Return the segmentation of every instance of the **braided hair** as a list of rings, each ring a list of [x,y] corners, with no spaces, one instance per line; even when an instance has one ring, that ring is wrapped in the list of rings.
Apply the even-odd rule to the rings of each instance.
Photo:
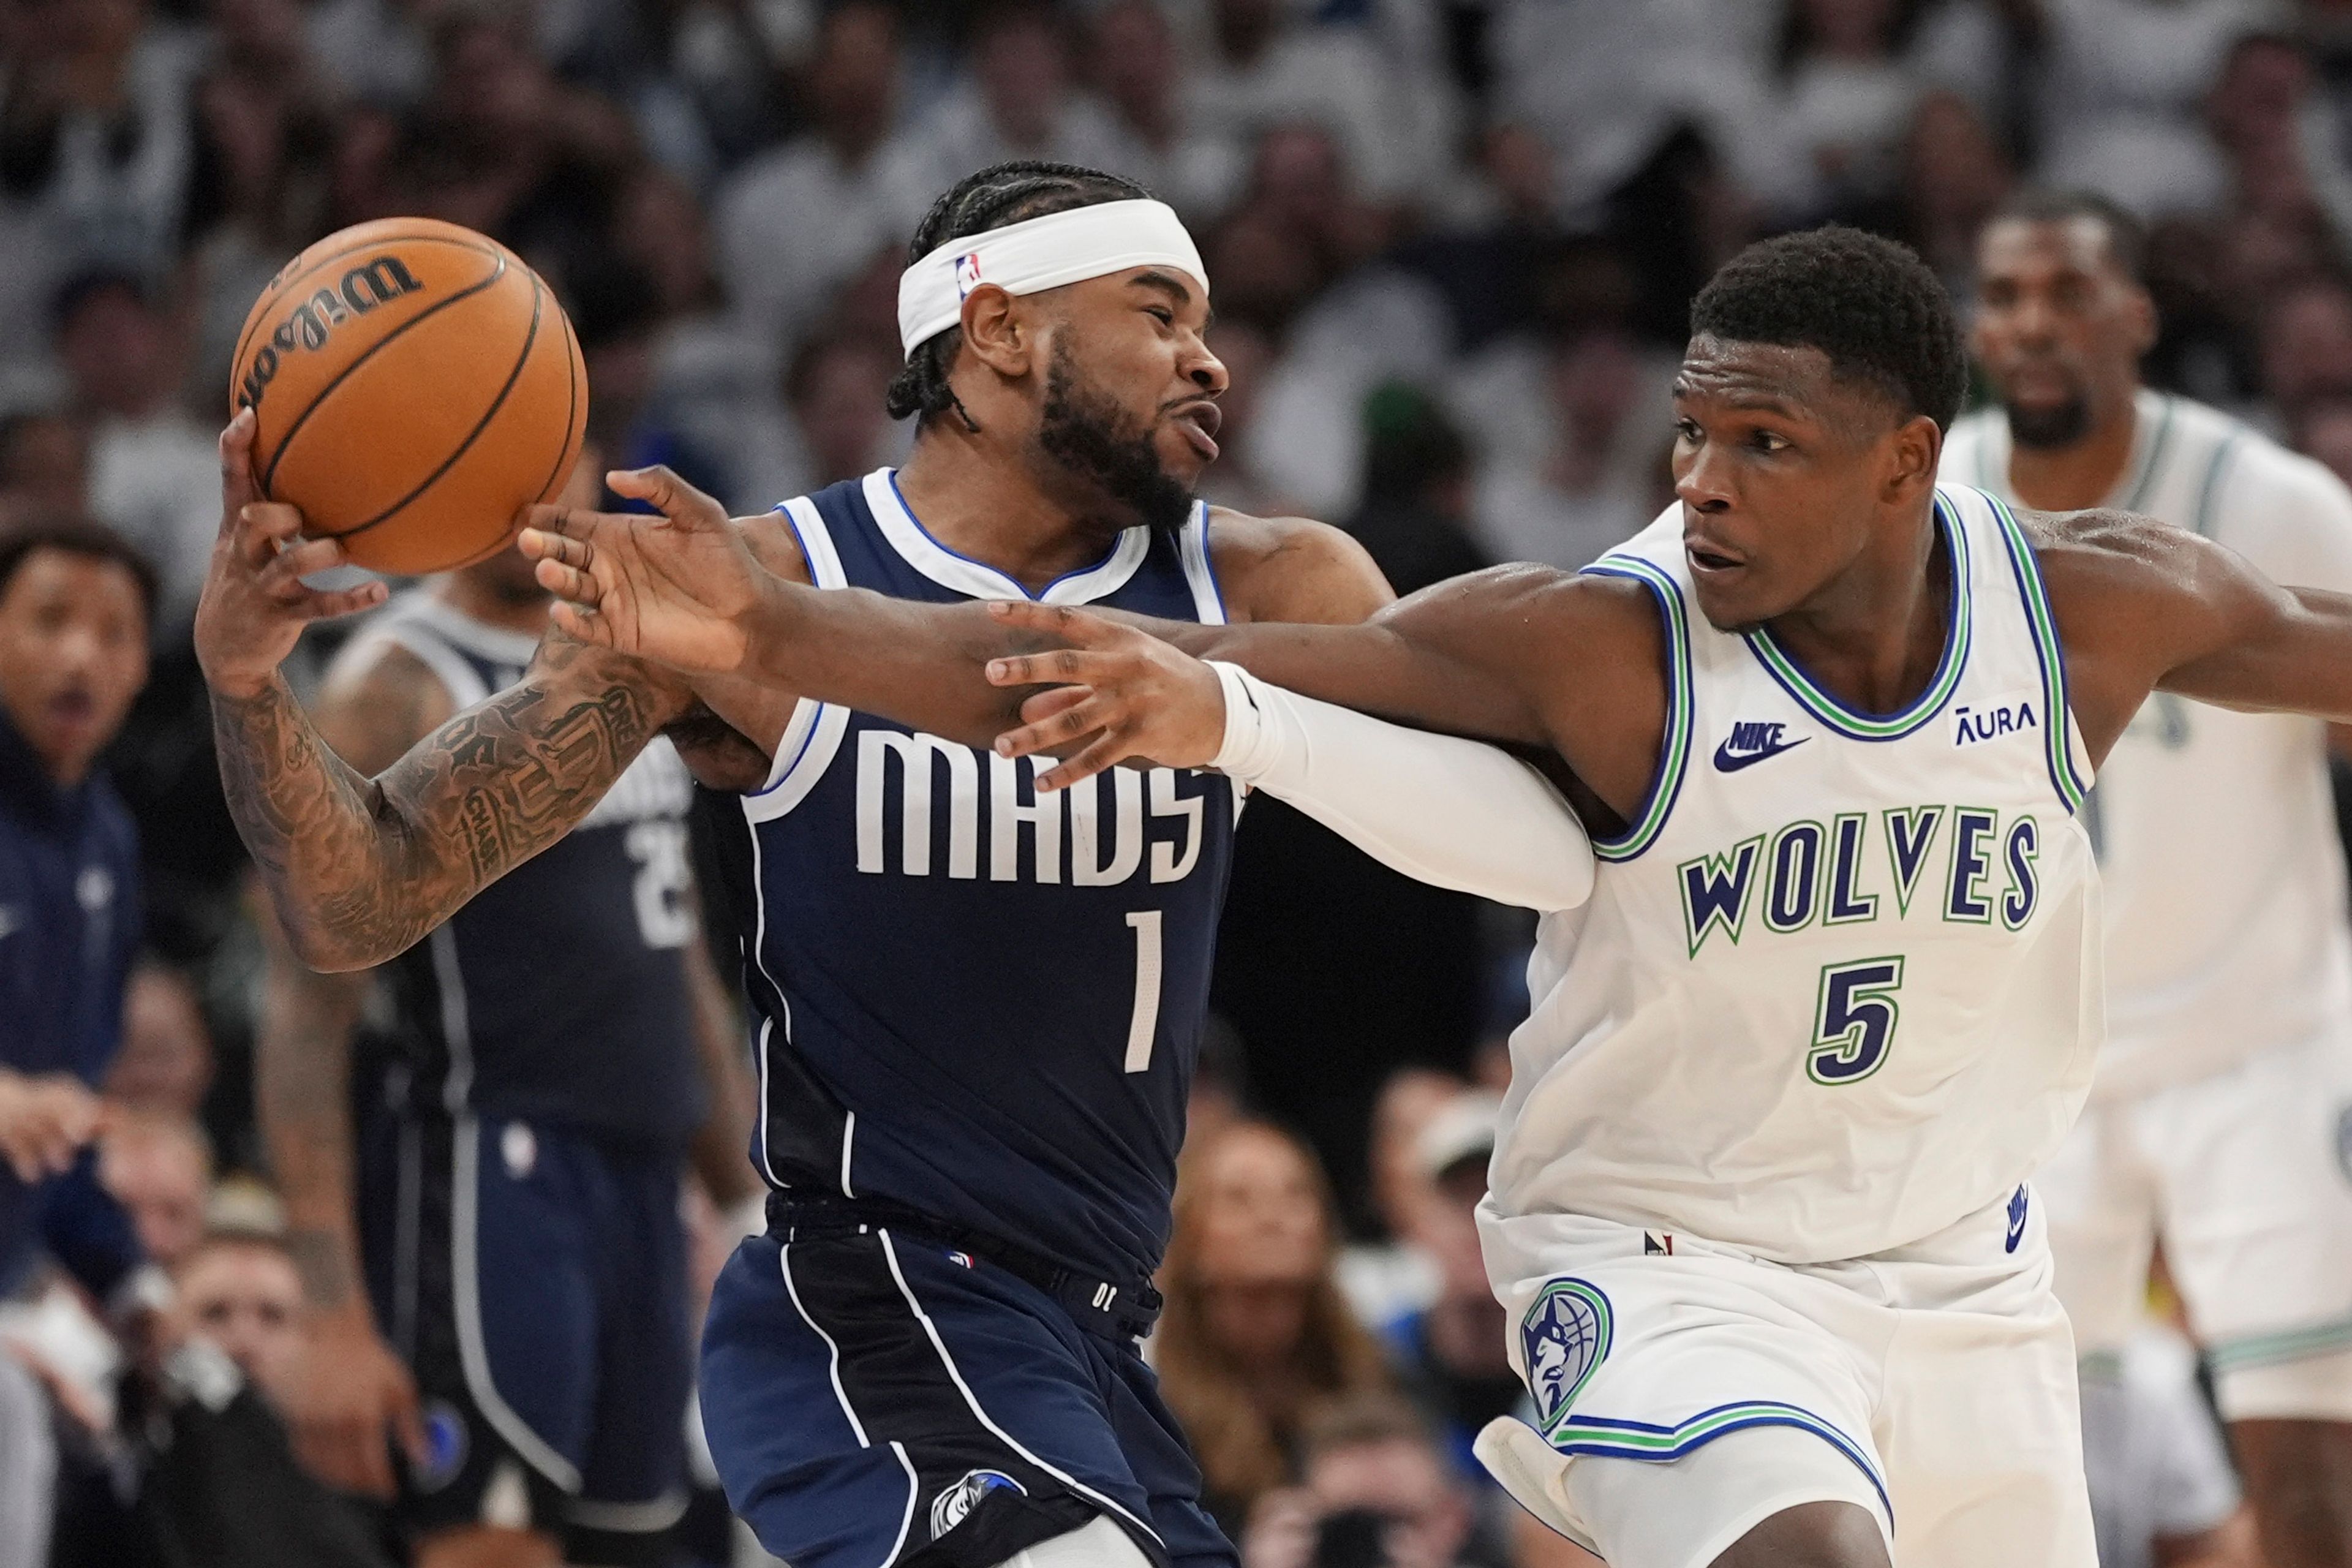
[[[950,241],[1052,214],[1113,201],[1150,198],[1150,192],[1132,180],[1079,165],[1037,161],[998,163],[963,178],[937,200],[919,226],[908,248],[909,265]],[[916,415],[921,424],[952,408],[969,429],[978,428],[949,384],[948,374],[961,342],[961,327],[951,327],[919,344],[897,372],[886,393],[886,409],[893,419]]]

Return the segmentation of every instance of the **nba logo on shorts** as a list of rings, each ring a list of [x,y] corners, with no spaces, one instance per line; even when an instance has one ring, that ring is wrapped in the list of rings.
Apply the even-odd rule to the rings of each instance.
[[[954,258],[954,266],[960,300],[967,296],[971,289],[981,281],[978,255],[969,253]]]
[[[1580,1279],[1567,1279],[1547,1284],[1523,1319],[1520,1332],[1528,1383],[1536,1405],[1539,1425],[1548,1429],[1566,1411],[1609,1351],[1612,1331],[1612,1312],[1607,1298],[1598,1288]]]
[[[982,1469],[971,1471],[937,1496],[930,1509],[931,1537],[935,1542],[964,1521],[985,1495],[992,1491],[1007,1489],[1025,1495],[1025,1489],[1016,1480],[998,1471]]]

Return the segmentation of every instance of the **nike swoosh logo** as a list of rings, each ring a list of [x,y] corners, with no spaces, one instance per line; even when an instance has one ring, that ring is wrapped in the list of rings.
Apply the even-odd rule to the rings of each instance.
[[[2025,1227],[2024,1216],[2021,1215],[2010,1225],[2005,1242],[2005,1252],[2014,1253],[2022,1237]]]
[[[1718,745],[1714,754],[1714,766],[1718,772],[1730,773],[1738,771],[1776,756],[1804,743],[1812,737],[1808,736],[1776,743],[1759,751],[1736,752],[1728,740]]]

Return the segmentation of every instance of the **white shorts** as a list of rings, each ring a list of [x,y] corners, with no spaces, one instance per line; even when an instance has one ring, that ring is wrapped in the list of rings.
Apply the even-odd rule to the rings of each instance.
[[[2224,1417],[2352,1420],[2352,1038],[2336,1037],[2266,1051],[2222,1073],[2127,1100],[2092,1105],[2034,1185],[2047,1208],[2059,1289],[2084,1354],[2114,1352],[2130,1337],[2143,1312],[2152,1243],[2159,1239],[2195,1335],[2209,1353]]]
[[[1480,1458],[1524,1507],[1617,1568],[1704,1568],[1766,1518],[1805,1502],[1846,1501],[1870,1512],[1903,1568],[2095,1568],[2095,1547],[2084,1477],[2072,1337],[2053,1294],[2040,1209],[2021,1193],[1914,1246],[1852,1262],[1792,1268],[1696,1241],[1576,1216],[1485,1217],[1490,1263],[1509,1258],[1539,1265],[1496,1286],[1512,1320],[1511,1359],[1529,1384],[1541,1429],[1511,1419],[1492,1423],[1477,1442]]]

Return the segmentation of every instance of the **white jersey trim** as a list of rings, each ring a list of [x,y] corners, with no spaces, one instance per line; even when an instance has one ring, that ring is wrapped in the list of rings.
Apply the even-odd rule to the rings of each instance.
[[[798,701],[776,748],[768,781],[760,791],[742,796],[745,816],[753,825],[789,814],[814,788],[837,752],[850,720],[847,709],[803,698]],[[816,588],[828,590],[847,587],[847,578],[821,513],[806,497],[783,502],[779,508],[793,531]]]
[[[1034,595],[1011,576],[988,564],[957,553],[932,536],[914,515],[897,487],[895,470],[884,468],[868,475],[863,482],[864,495],[886,542],[915,570],[942,586],[973,598],[987,600],[1028,600],[1061,605],[1087,605],[1116,592],[1132,578],[1150,552],[1150,530],[1140,526],[1122,531],[1108,557],[1094,566],[1057,578]]]

